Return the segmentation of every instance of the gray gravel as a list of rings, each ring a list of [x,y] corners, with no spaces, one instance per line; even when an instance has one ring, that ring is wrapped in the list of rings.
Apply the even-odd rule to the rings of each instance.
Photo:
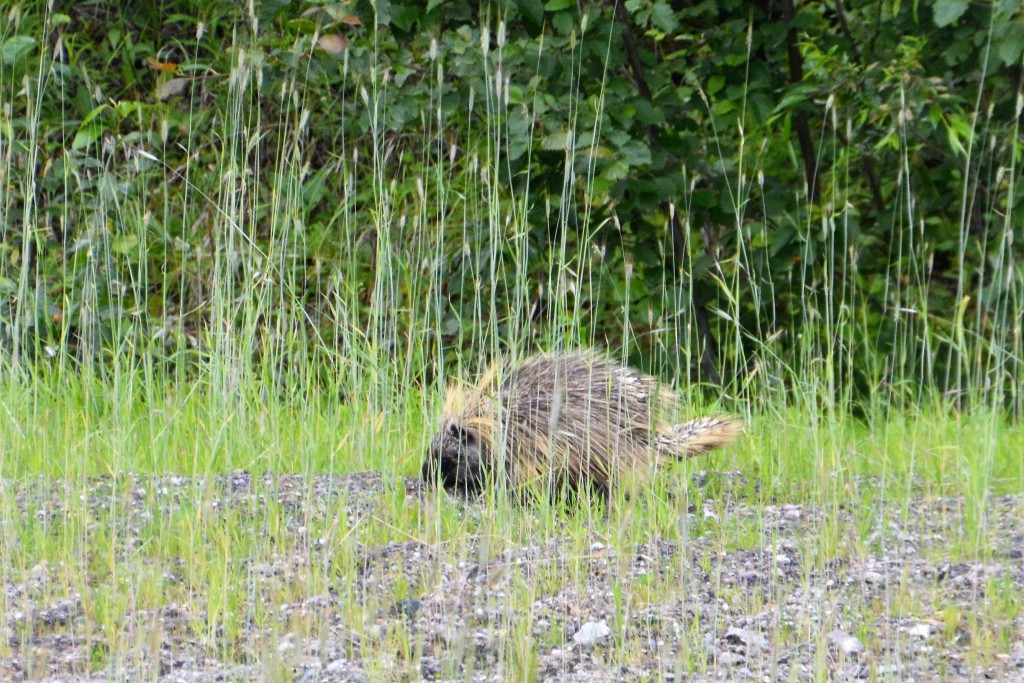
[[[685,543],[648,536],[643,543],[621,544],[595,530],[581,557],[566,558],[566,547],[580,547],[580,539],[545,538],[523,543],[506,542],[494,556],[480,550],[486,539],[466,537],[461,554],[410,537],[377,545],[349,540],[345,531],[363,520],[385,518],[393,497],[379,476],[252,476],[239,471],[210,482],[174,476],[90,480],[73,484],[45,479],[22,482],[0,481],[0,491],[17,515],[32,515],[45,528],[59,527],[71,511],[87,508],[96,528],[114,536],[117,560],[129,563],[145,547],[153,519],[200,508],[208,521],[231,516],[242,529],[259,528],[261,510],[271,501],[284,510],[283,553],[261,547],[260,556],[232,558],[248,571],[251,602],[290,592],[300,597],[276,605],[276,623],[235,637],[273,655],[224,659],[195,629],[207,619],[201,599],[123,614],[125,632],[137,629],[139,641],[125,656],[96,650],[105,638],[85,616],[92,586],[60,585],[63,567],[5,564],[0,680],[101,681],[105,680],[214,681],[236,680],[367,681],[386,679],[501,681],[509,675],[510,641],[530,638],[536,646],[535,679],[547,681],[781,681],[826,679],[841,681],[1024,681],[1024,495],[994,498],[988,508],[994,546],[976,561],[954,561],[949,553],[950,531],[962,523],[963,500],[924,498],[890,511],[868,529],[856,509],[825,509],[785,504],[753,507],[740,475],[723,475],[728,502],[707,501],[687,515],[693,524],[721,519],[756,520],[760,542],[727,541],[710,532],[690,535]],[[343,544],[354,553],[355,572],[313,592],[312,573],[330,574],[333,555]],[[826,523],[841,530],[836,557],[812,557]],[[401,505],[411,509],[426,504],[418,482],[398,482]],[[17,548],[18,519],[3,517],[4,548]],[[169,585],[181,586],[184,560],[159,567]],[[481,515],[480,506],[450,501],[468,518]],[[993,601],[1012,606],[995,612],[1002,622],[984,623]],[[405,643],[414,650],[412,656],[395,653]],[[334,529],[319,538],[311,529]]]

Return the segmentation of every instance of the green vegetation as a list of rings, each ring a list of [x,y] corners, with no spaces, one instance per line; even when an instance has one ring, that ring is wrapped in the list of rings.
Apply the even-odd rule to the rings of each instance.
[[[346,680],[349,664],[368,680],[490,675],[525,681],[592,666],[651,681],[716,675],[736,646],[753,674],[829,681],[853,661],[875,679],[1000,675],[1020,645],[1024,492],[1024,279],[1020,265],[1024,11],[1016,1],[761,3],[718,0],[678,8],[660,0],[581,6],[560,0],[483,3],[207,3],[14,3],[0,18],[0,573],[0,677],[99,673],[149,679],[179,669],[217,669],[228,678],[298,679],[315,662]],[[523,510],[495,496],[470,504],[405,486],[419,467],[446,379],[468,378],[494,353],[598,344],[682,390],[689,412],[730,411],[750,419],[750,435],[736,448],[673,468],[639,500]],[[572,660],[572,636],[583,622],[605,620],[611,632],[592,656]],[[858,638],[867,655],[836,654],[833,630]],[[738,626],[769,639],[763,651],[730,634]],[[917,658],[935,665],[926,671],[893,669]]]

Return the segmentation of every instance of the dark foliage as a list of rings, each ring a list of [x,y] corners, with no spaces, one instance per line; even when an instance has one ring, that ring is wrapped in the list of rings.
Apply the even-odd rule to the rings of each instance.
[[[824,366],[837,396],[919,397],[922,389],[1007,388],[1021,377],[1020,134],[1024,11],[1017,2],[779,2],[631,0],[590,4],[566,0],[489,2],[262,2],[254,18],[242,3],[70,3],[49,13],[44,2],[22,4],[0,34],[3,166],[0,236],[0,340],[20,357],[61,345],[95,357],[130,340],[159,355],[204,348],[204,331],[224,319],[273,338],[278,315],[294,320],[315,348],[340,349],[339,325],[366,329],[395,354],[410,337],[436,350],[480,345],[466,321],[527,342],[556,334],[567,310],[583,341],[628,347],[640,364],[657,355],[671,372],[742,389],[753,378],[770,383]],[[282,310],[213,311],[226,274],[236,294],[261,285],[284,287]],[[587,288],[565,288],[553,264],[560,258]],[[221,220],[226,196],[241,198],[231,215],[241,239]],[[788,371],[769,381],[774,361]]]

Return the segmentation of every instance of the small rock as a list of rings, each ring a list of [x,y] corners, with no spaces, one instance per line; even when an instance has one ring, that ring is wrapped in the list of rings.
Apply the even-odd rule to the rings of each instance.
[[[931,636],[934,630],[933,625],[922,622],[912,626],[907,629],[907,633],[910,635],[925,638],[927,638]]]
[[[602,620],[599,622],[585,622],[573,636],[573,640],[577,645],[588,646],[592,646],[599,640],[609,636],[611,632],[606,622]]]
[[[756,647],[765,650],[770,650],[770,643],[761,633],[741,628],[732,627],[728,629],[725,635],[725,640],[735,644],[742,644],[748,647]]]
[[[319,609],[324,609],[330,606],[331,600],[330,596],[326,594],[313,596],[305,600],[302,604],[303,608],[312,610]]]
[[[884,575],[878,572],[869,570],[863,573],[862,577],[865,582],[875,584],[882,583],[885,579]]]
[[[40,586],[44,586],[49,583],[50,576],[47,563],[44,561],[32,567],[29,574],[31,580]]]
[[[303,657],[291,663],[294,671],[298,672],[302,672],[301,675],[292,680],[298,681],[317,681],[323,667],[322,663],[317,657]]]
[[[883,676],[892,675],[899,675],[904,671],[905,667],[900,664],[891,664],[889,665],[883,665],[878,667],[877,670],[878,674]]]
[[[553,677],[573,669],[576,656],[571,649],[562,649],[556,647],[546,654],[540,656],[538,669],[546,675],[546,680],[550,680]]]
[[[410,598],[396,601],[392,609],[392,614],[396,616],[403,616],[410,620],[415,619],[416,615],[422,607],[422,601],[417,599]]]
[[[746,657],[741,654],[728,651],[720,651],[715,657],[716,661],[721,664],[729,666],[737,666],[745,663]]]
[[[361,683],[367,679],[365,672],[354,662],[344,659],[336,659],[328,664],[323,670],[324,674],[354,683]]]
[[[857,638],[846,633],[840,630],[834,630],[828,634],[828,642],[846,655],[850,656],[858,654],[865,650],[863,643]]]
[[[250,571],[251,574],[264,577],[272,577],[275,572],[274,568],[270,564],[264,563],[259,563],[251,566]]]
[[[436,658],[428,656],[425,656],[421,658],[419,667],[421,676],[428,680],[432,680],[438,678],[442,669],[440,661]]]
[[[69,623],[78,610],[78,603],[69,599],[64,599],[56,602],[38,613],[38,617],[42,623],[49,627],[53,627],[59,625],[65,625]]]
[[[594,542],[590,548],[591,552],[596,552],[602,550],[606,547],[603,543],[599,542]]]

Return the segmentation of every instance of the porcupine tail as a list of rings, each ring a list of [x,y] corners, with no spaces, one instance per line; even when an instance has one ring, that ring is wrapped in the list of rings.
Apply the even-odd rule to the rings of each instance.
[[[658,428],[657,443],[659,454],[668,455],[681,459],[705,454],[712,450],[726,446],[734,442],[744,430],[744,424],[736,419],[725,417],[707,417],[672,426]]]

